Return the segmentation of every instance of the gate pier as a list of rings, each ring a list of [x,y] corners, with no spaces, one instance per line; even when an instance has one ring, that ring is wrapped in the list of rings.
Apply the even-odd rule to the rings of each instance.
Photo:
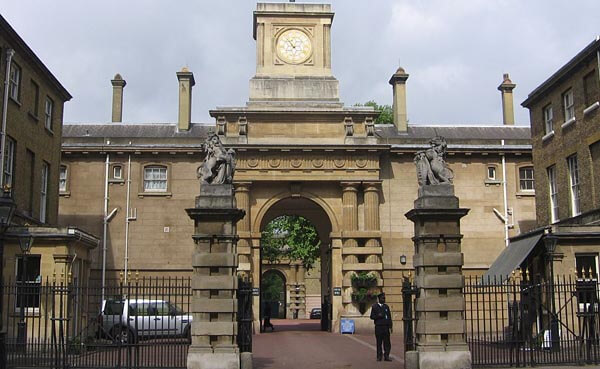
[[[462,273],[463,257],[461,249],[460,219],[468,213],[469,209],[459,208],[459,200],[454,194],[454,186],[449,184],[420,186],[418,196],[413,209],[405,215],[414,223],[414,242],[415,252],[413,261],[416,273],[415,282],[417,291],[416,306],[416,342],[415,351],[406,352],[405,364],[407,369],[425,368],[430,369],[456,369],[471,368],[471,356],[466,340],[464,313],[464,299],[462,291],[464,282]]]
[[[196,244],[192,260],[193,271],[192,284],[192,343],[188,352],[187,369],[240,369],[240,356],[237,341],[237,321],[236,317],[237,303],[236,293],[237,285],[237,258],[236,245],[237,241],[236,224],[245,214],[244,210],[237,209],[234,194],[233,184],[202,184],[195,208],[186,209],[189,216],[195,221],[195,231],[193,238]]]

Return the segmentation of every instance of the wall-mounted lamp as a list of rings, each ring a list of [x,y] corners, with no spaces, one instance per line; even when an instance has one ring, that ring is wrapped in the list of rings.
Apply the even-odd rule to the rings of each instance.
[[[400,256],[400,261],[401,265],[404,265],[402,266],[406,265],[407,261],[407,259],[406,254],[405,256],[404,254]]]

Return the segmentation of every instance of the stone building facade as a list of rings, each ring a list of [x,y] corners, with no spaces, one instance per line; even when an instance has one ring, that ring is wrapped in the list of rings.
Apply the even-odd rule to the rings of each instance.
[[[236,149],[237,168],[235,178],[237,205],[247,213],[237,226],[238,236],[239,272],[250,276],[258,288],[261,274],[260,231],[271,219],[284,214],[303,215],[315,225],[321,239],[321,299],[332,303],[332,329],[338,330],[340,317],[355,317],[358,327],[372,325],[352,300],[351,275],[361,271],[373,272],[379,280],[376,289],[386,292],[396,321],[401,319],[401,277],[411,269],[413,224],[403,216],[412,206],[418,190],[413,155],[428,146],[428,139],[441,134],[449,143],[449,164],[456,174],[456,195],[471,212],[462,221],[465,273],[481,274],[505,247],[507,237],[528,230],[533,224],[535,214],[529,127],[512,126],[514,119],[497,126],[456,126],[407,124],[406,86],[409,75],[401,68],[389,79],[394,97],[394,124],[374,124],[378,112],[366,107],[347,107],[339,100],[338,83],[331,71],[330,32],[334,13],[328,4],[259,3],[254,14],[254,35],[257,47],[256,74],[250,81],[249,100],[245,106],[211,109],[214,124],[190,123],[189,113],[194,76],[188,69],[177,73],[180,95],[179,122],[148,124],[113,122],[98,124],[66,124],[62,149],[66,186],[61,194],[60,219],[64,224],[76,224],[97,235],[102,231],[105,183],[108,189],[108,211],[116,210],[107,231],[107,273],[115,277],[126,268],[151,275],[189,275],[193,225],[182,210],[191,206],[199,188],[196,172],[202,159],[202,143],[211,129],[217,133],[226,146]],[[501,89],[506,108],[512,110],[512,88],[507,75]],[[115,99],[112,112],[124,110],[119,97]],[[102,254],[97,250],[95,269],[100,270]],[[115,78],[118,82],[117,93],[123,94],[124,80]],[[409,262],[403,266],[400,256],[406,255]]]

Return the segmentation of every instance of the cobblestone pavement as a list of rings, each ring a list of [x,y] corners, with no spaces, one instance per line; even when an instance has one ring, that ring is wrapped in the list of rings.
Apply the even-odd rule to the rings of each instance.
[[[342,335],[338,333],[321,332],[319,320],[272,320],[276,331],[253,335],[253,368],[260,369],[284,368],[289,369],[364,369],[377,368],[403,368],[402,353],[402,336],[394,333],[391,338],[392,348],[392,362],[376,362],[376,356],[375,339],[374,335]]]

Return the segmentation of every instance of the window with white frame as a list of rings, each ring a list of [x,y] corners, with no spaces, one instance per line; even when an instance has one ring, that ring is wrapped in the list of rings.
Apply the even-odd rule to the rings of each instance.
[[[41,263],[41,255],[17,255],[16,260],[16,266],[17,294],[15,301],[17,311],[22,308],[29,309],[38,309],[40,306],[40,297],[41,275],[40,271]]]
[[[569,121],[570,119],[574,118],[575,115],[574,110],[574,106],[573,93],[572,89],[568,89],[563,95],[563,106],[565,117],[565,122]]]
[[[21,78],[21,68],[13,61],[11,64],[10,72],[9,89],[9,95],[13,100],[19,101],[21,84],[20,86]]]
[[[553,164],[553,166],[547,168],[548,181],[549,185],[550,204],[550,208],[551,222],[553,223],[559,220],[558,215],[559,208],[558,205],[558,197],[556,177],[556,168]]]
[[[115,179],[119,180],[123,179],[122,166],[120,165],[117,165],[113,166],[113,179]]]
[[[553,112],[552,105],[548,105],[543,109],[545,134],[549,134],[553,132]]]
[[[496,180],[496,167],[494,166],[488,166],[487,169],[487,179],[490,180]]]
[[[66,192],[67,190],[68,169],[68,168],[65,164],[60,166],[59,179],[59,191],[62,192]]]
[[[534,170],[532,166],[528,166],[519,168],[519,189],[522,191],[534,191]]]
[[[43,162],[42,165],[41,181],[40,198],[40,211],[39,218],[40,222],[45,223],[47,215],[48,187],[49,166],[47,162]]]
[[[579,191],[580,187],[579,183],[578,166],[577,155],[573,155],[569,157],[568,156],[567,160],[569,172],[569,183],[570,187],[571,207],[572,216],[575,216],[581,214],[580,207],[580,196]]]
[[[52,130],[53,111],[53,107],[54,105],[53,100],[48,97],[46,97],[45,104],[45,114],[44,118],[45,126],[48,130]]]
[[[14,174],[14,164],[15,146],[15,142],[10,137],[6,137],[5,145],[4,168],[4,173],[3,182],[4,186],[9,186],[12,188],[13,184]]]
[[[598,273],[598,253],[575,253],[576,265],[576,274],[578,279],[597,279]]]
[[[146,166],[144,169],[144,192],[167,192],[167,168],[164,166],[158,166],[155,165],[151,166]]]

